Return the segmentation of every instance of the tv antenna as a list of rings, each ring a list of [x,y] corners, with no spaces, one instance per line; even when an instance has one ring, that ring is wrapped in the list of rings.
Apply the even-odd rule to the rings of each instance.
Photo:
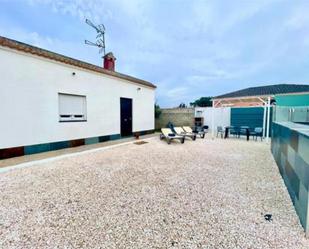
[[[97,34],[96,38],[96,42],[92,42],[87,40],[85,40],[85,44],[98,47],[99,49],[99,53],[102,53],[103,51],[103,57],[105,54],[105,26],[102,24],[98,25],[94,25],[89,19],[86,19],[85,22],[90,26],[96,30]]]

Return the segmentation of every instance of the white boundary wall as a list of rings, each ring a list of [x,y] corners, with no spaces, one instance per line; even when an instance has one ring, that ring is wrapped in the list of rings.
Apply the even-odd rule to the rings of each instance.
[[[211,131],[212,125],[212,113],[214,108],[214,124],[215,130],[217,126],[222,126],[222,127],[226,126],[230,126],[231,116],[231,108],[229,107],[221,107],[217,108],[207,107],[196,107],[195,110],[195,117],[203,117],[204,119],[204,125],[208,125],[209,126],[209,130]]]

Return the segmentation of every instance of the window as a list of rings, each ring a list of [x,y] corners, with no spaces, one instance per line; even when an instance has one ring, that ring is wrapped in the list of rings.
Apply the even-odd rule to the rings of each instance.
[[[62,122],[69,122],[86,121],[86,96],[79,95],[75,95],[60,93],[58,93],[59,101],[59,121]]]

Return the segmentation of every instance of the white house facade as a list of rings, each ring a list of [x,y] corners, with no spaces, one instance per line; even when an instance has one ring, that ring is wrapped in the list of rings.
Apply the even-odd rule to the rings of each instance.
[[[154,128],[154,114],[155,86],[151,83],[83,62],[2,37],[0,37],[0,108],[1,112],[0,133],[0,159],[5,158],[86,144],[101,142],[139,133],[143,134],[153,132]]]

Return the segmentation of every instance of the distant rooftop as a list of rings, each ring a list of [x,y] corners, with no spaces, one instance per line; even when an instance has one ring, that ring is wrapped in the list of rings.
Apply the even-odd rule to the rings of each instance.
[[[260,96],[281,94],[296,93],[303,93],[308,92],[309,94],[309,85],[299,84],[277,84],[275,85],[271,85],[256,87],[251,87],[236,91],[221,95],[214,97],[214,99],[231,98],[243,97],[256,96]]]

